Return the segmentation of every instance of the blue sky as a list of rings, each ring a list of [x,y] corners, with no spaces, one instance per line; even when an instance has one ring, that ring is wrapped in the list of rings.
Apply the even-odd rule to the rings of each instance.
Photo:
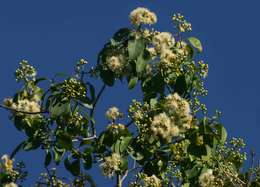
[[[200,0],[165,0],[161,1],[149,0],[115,0],[105,1],[97,0],[93,1],[79,0],[75,1],[61,0],[49,0],[41,1],[29,0],[21,1],[17,0],[7,1],[2,0],[0,4],[0,82],[1,88],[0,99],[10,96],[21,86],[15,83],[13,73],[21,59],[26,59],[38,68],[40,76],[51,76],[58,72],[71,73],[76,61],[81,58],[86,58],[93,66],[96,62],[97,53],[116,30],[122,27],[129,26],[128,15],[131,10],[139,6],[147,7],[158,15],[157,29],[164,31],[172,29],[170,18],[174,12],[182,12],[193,24],[193,35],[201,39],[204,47],[204,53],[202,57],[209,64],[210,70],[206,85],[209,91],[209,96],[205,99],[209,112],[213,113],[215,109],[221,110],[223,114],[222,122],[228,130],[230,136],[244,137],[249,148],[254,148],[260,158],[259,134],[260,129],[258,116],[260,112],[260,101],[258,96],[260,91],[259,78],[259,72],[260,64],[259,59],[260,27],[259,20],[260,14],[259,10],[260,4],[258,0],[245,1],[241,0],[220,0],[216,1]],[[126,85],[118,83],[115,87],[106,91],[97,110],[97,117],[101,119],[106,108],[112,105],[118,105],[124,112],[132,98],[138,98],[141,90],[135,89],[128,94]],[[24,139],[24,135],[16,130],[8,119],[8,112],[1,110],[0,115],[0,154],[10,153],[15,146]],[[40,151],[35,152],[20,152],[16,160],[24,159],[31,173],[30,179],[34,179],[42,169],[41,164],[44,154]],[[100,179],[99,170],[90,171],[96,179]],[[104,186],[107,180],[98,180],[97,185]],[[100,120],[98,125],[105,127],[105,121]],[[26,186],[30,186],[32,180],[29,180]]]

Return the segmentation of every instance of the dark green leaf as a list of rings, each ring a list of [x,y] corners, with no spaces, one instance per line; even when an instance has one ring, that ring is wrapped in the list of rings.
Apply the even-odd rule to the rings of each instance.
[[[129,35],[131,34],[131,30],[128,28],[122,28],[120,29],[114,34],[113,39],[117,42],[123,42],[128,39]]]
[[[108,70],[101,70],[100,72],[100,76],[104,83],[109,86],[113,86],[115,81],[115,76],[114,78],[113,72],[112,72]]]
[[[72,139],[70,135],[64,132],[59,132],[57,135],[57,141],[58,143],[61,147],[66,149],[67,150],[71,150],[73,147]]]
[[[48,150],[47,149],[44,163],[45,168],[46,167],[48,167],[51,162],[52,156],[51,157],[51,152]]]
[[[80,159],[77,159],[72,162],[71,163],[67,157],[64,162],[65,167],[72,175],[77,176],[80,174]]]

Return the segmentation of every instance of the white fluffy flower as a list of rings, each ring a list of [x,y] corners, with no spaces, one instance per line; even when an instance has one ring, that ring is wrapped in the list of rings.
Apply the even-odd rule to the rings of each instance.
[[[214,177],[212,169],[207,169],[206,171],[202,173],[199,177],[199,185],[202,187],[212,187],[213,185],[213,184],[215,177]]]
[[[175,44],[175,40],[171,33],[167,32],[161,32],[157,34],[156,34],[153,39],[153,43],[155,47],[158,51],[160,51],[165,48],[169,49],[170,48]]]
[[[12,182],[10,183],[6,184],[2,187],[18,187],[18,185]]]
[[[175,53],[171,52],[173,51],[167,48],[162,48],[160,57],[161,59],[161,61],[166,62],[171,64],[172,63],[176,60],[177,57]]]
[[[40,106],[37,102],[28,100],[29,99],[25,99],[21,100],[18,100],[18,105],[17,103],[16,108],[18,111],[31,112],[40,112]]]
[[[123,56],[121,55],[117,55],[119,56],[112,56],[107,58],[107,62],[106,62],[109,69],[113,72],[118,74],[122,73],[123,69],[125,65],[125,61]]]
[[[121,160],[121,158],[119,154],[115,153],[114,152],[111,156],[105,157],[103,163],[100,164],[100,166],[102,170],[103,175],[108,176],[106,177],[110,177],[114,176],[115,172],[120,170]]]
[[[164,113],[157,114],[159,115],[154,116],[153,120],[151,124],[151,130],[155,136],[159,136],[168,141],[171,141],[172,138],[179,135],[179,128],[175,125],[173,123],[169,117]]]
[[[4,170],[8,172],[12,172],[13,170],[13,160],[9,158],[10,157],[6,154],[1,157],[1,158],[3,162],[2,166]]]
[[[164,106],[166,110],[170,113],[173,120],[175,124],[182,128],[183,130],[188,129],[190,128],[192,119],[191,111],[190,106],[188,101],[183,98],[182,98],[176,93],[172,94],[171,94],[166,97]]]
[[[146,24],[150,25],[155,23],[157,22],[157,18],[156,14],[152,12],[146,8],[139,7],[135,9],[130,13],[130,20],[133,25],[138,26],[141,24]]]
[[[120,113],[118,108],[116,107],[112,107],[108,109],[106,113],[106,118],[110,120],[114,120],[121,116],[121,113]]]

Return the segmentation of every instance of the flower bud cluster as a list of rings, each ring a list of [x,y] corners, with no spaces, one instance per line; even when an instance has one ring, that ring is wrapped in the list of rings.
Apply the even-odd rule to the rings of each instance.
[[[183,141],[176,143],[172,144],[170,147],[171,152],[174,158],[174,160],[179,161],[184,158],[185,158],[185,157],[187,153],[187,148],[190,143],[188,140],[183,140]]]
[[[86,87],[83,83],[78,80],[74,78],[70,78],[70,79],[64,81],[64,82],[61,87],[62,91],[62,94],[64,94],[65,98],[69,99],[74,98],[84,98],[86,95]]]
[[[161,187],[162,185],[162,184],[161,180],[154,175],[150,176],[145,175],[143,179],[144,187]]]
[[[124,125],[120,123],[118,124],[110,124],[107,126],[107,130],[114,135],[118,135],[122,134],[126,132],[128,132],[128,130],[125,125]]]
[[[36,78],[37,73],[36,69],[27,62],[29,61],[23,60],[22,60],[19,67],[15,72],[16,81],[18,82],[20,81],[24,81],[28,82],[30,80],[35,81],[35,76]]]
[[[115,174],[115,172],[120,171],[121,162],[121,158],[119,154],[115,153],[111,153],[113,154],[110,156],[105,157],[103,161],[100,165],[100,166],[102,170],[103,175],[108,177],[110,178],[114,176]]]
[[[72,125],[72,124],[76,126],[80,126],[85,123],[87,123],[87,121],[79,112],[75,112],[68,120],[68,124],[71,125]]]
[[[198,63],[200,71],[199,72],[200,76],[204,78],[206,78],[208,74],[208,64],[206,64],[202,61],[199,61]]]
[[[157,22],[157,18],[156,14],[152,12],[146,8],[139,7],[135,9],[129,14],[131,15],[129,15],[131,23],[135,26],[138,26],[142,24],[146,24],[150,25],[155,23]]]
[[[182,14],[178,13],[176,14],[174,14],[172,18],[173,23],[174,23],[180,32],[192,31],[192,28],[191,23],[187,22],[187,21]]]

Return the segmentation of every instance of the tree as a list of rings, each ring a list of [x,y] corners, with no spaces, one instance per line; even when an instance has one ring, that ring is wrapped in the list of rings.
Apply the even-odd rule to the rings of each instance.
[[[231,186],[260,186],[260,169],[252,162],[251,168],[245,172],[241,172],[246,156],[242,149],[245,145],[242,139],[232,138],[228,142],[226,130],[219,120],[220,116],[219,111],[213,116],[209,116],[205,105],[200,102],[200,98],[207,95],[203,82],[208,72],[208,65],[199,59],[203,49],[199,39],[192,36],[187,37],[192,29],[191,24],[180,14],[173,15],[172,20],[175,33],[157,31],[150,26],[157,22],[156,14],[145,8],[137,8],[130,13],[130,19],[132,27],[119,29],[99,53],[97,65],[90,68],[86,60],[82,59],[76,63],[74,74],[61,81],[57,79],[58,75],[50,79],[37,76],[37,70],[23,59],[15,73],[17,82],[22,82],[23,86],[12,98],[6,98],[1,107],[10,111],[11,117],[16,128],[27,135],[27,139],[17,146],[10,156],[4,154],[0,168],[0,183],[4,186],[16,186],[26,178],[27,173],[22,162],[18,163],[17,167],[13,166],[13,158],[21,150],[32,151],[40,148],[45,150],[46,156],[44,163],[47,173],[42,175],[36,186],[95,186],[95,183],[86,171],[98,165],[105,177],[116,178],[116,186],[121,187],[123,183],[129,186],[145,186],[149,187],[172,186],[194,187]],[[109,108],[105,115],[109,122],[106,128],[98,135],[94,116],[97,103],[107,87],[111,88],[118,80],[122,82],[127,81],[129,90],[140,85],[144,98],[140,101],[133,100],[127,113],[123,113],[116,107]],[[74,177],[73,181],[63,181],[57,176],[55,171],[48,168],[52,161],[58,166],[61,162]],[[94,79],[101,80],[104,84],[99,91],[91,81]],[[44,88],[39,85],[44,81],[50,84]]]

